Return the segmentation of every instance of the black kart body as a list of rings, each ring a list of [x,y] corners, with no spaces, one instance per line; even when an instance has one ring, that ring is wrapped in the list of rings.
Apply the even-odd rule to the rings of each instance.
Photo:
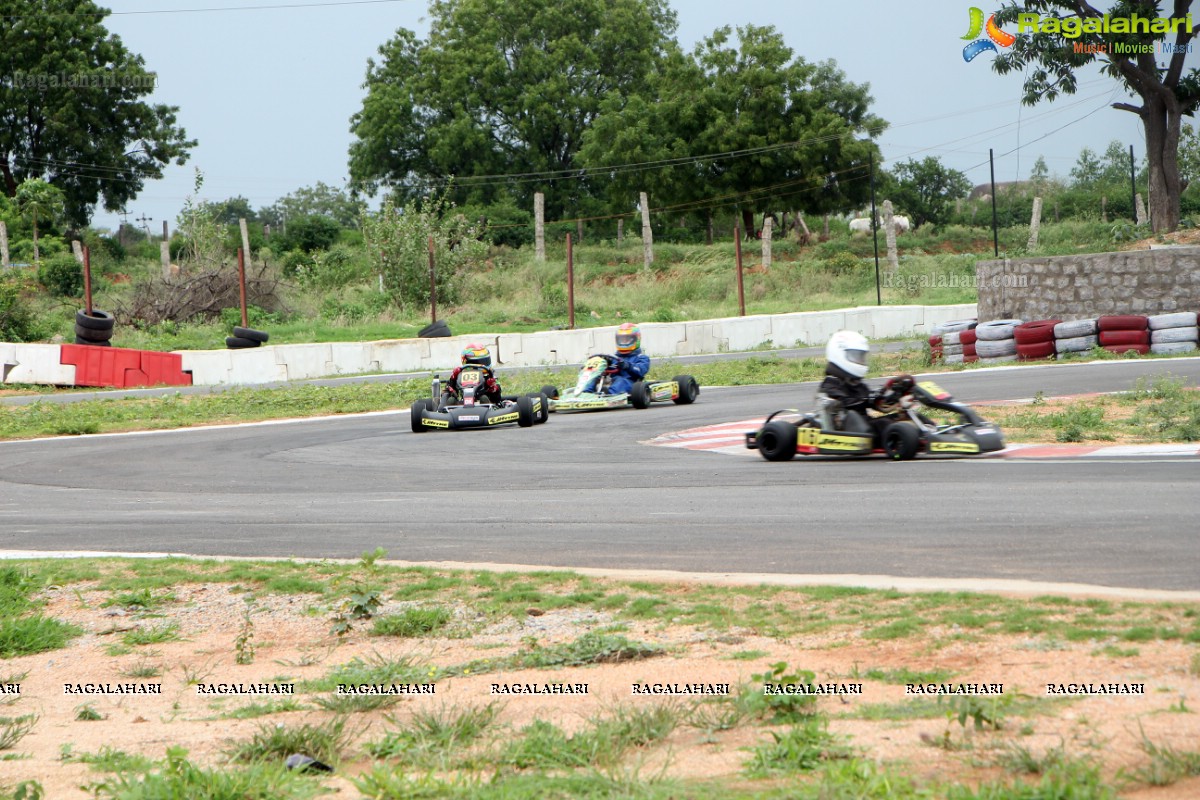
[[[543,394],[515,395],[504,395],[499,403],[491,403],[481,395],[489,377],[493,377],[489,367],[468,364],[458,374],[459,396],[444,395],[439,377],[433,379],[430,398],[414,401],[410,411],[412,431],[416,433],[432,430],[451,430],[488,428],[514,423],[521,427],[528,427],[545,422],[548,418],[549,402]]]
[[[815,412],[802,414],[794,410],[777,411],[770,415],[758,430],[746,434],[746,448],[757,450],[769,461],[789,460],[796,455],[855,456],[883,454],[894,460],[908,460],[920,454],[935,456],[967,456],[999,451],[1006,446],[999,427],[985,420],[969,406],[955,401],[951,395],[931,381],[916,382],[905,395],[889,399],[890,412],[882,414],[871,424],[855,412],[845,413],[842,425],[834,425],[833,401],[821,396]],[[920,407],[949,413],[956,418],[948,424],[938,424],[920,412]]]

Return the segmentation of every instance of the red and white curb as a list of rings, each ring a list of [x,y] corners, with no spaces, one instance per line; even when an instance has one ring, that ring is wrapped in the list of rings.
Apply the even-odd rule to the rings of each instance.
[[[1048,458],[1104,457],[1200,457],[1200,443],[1137,445],[1110,445],[1034,444],[1012,443],[1003,450],[983,456],[985,457]],[[764,423],[765,417],[706,426],[662,434],[644,442],[649,445],[727,454],[757,456],[756,452],[745,448],[745,434],[758,429]]]

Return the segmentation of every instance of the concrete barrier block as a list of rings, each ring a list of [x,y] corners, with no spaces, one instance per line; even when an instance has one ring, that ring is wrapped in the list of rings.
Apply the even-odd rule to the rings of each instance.
[[[686,339],[685,327],[683,323],[649,323],[640,325],[642,336],[642,349],[651,357],[668,357],[678,354],[681,343]]]
[[[415,372],[424,370],[424,365],[428,358],[429,350],[427,340],[413,339],[404,340],[384,340],[372,342],[372,358],[379,366],[381,372]]]
[[[60,345],[40,344],[10,343],[0,346],[0,374],[3,374],[3,383],[16,383],[71,386],[75,385],[76,367],[72,364],[61,364],[62,353]]]
[[[719,337],[725,341],[727,349],[731,351],[741,351],[750,350],[760,346],[772,339],[772,330],[771,317],[767,315],[755,315],[753,316],[725,318],[715,321],[719,332]]]
[[[505,366],[516,366],[521,364],[523,342],[521,334],[501,334],[496,336],[496,347],[493,353],[496,363]]]
[[[558,347],[555,335],[562,332],[555,331],[521,334],[521,349],[519,354],[515,356],[510,365],[515,366],[535,366],[539,365],[563,363],[559,360]]]
[[[192,373],[193,385],[221,385],[231,383],[229,375],[231,367],[231,350],[214,350],[212,351],[176,351],[181,357],[183,371]]]
[[[257,385],[287,381],[287,369],[286,364],[277,363],[273,345],[265,347],[229,350],[230,366],[226,383],[233,385]]]
[[[322,377],[328,374],[326,370],[332,358],[330,345],[322,343],[281,345],[274,347],[276,363],[284,367],[289,380],[298,380]]]
[[[581,364],[590,355],[601,352],[606,353],[615,353],[615,338],[616,326],[611,327],[566,331],[556,331],[547,333],[554,356],[550,363],[559,364]]]
[[[922,334],[927,333],[934,325],[955,320],[978,318],[978,304],[958,304],[956,305],[934,306],[921,306],[924,323],[923,327],[914,332]]]
[[[721,338],[715,321],[684,322],[684,338],[680,343],[678,355],[694,355],[720,352],[726,345],[726,340]]]
[[[331,375],[369,373],[379,371],[378,363],[373,360],[373,348],[369,342],[335,342],[329,343],[330,355],[326,374]]]

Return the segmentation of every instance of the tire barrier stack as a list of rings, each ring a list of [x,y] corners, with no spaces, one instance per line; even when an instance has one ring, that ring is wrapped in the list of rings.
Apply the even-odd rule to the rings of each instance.
[[[111,346],[111,341],[114,325],[114,319],[111,314],[94,308],[90,314],[84,309],[76,311],[76,316],[74,329],[75,337],[74,343],[78,345],[103,346]]]
[[[1054,327],[1055,347],[1058,361],[1074,354],[1088,352],[1099,345],[1097,319],[1083,319],[1057,323]]]
[[[1142,355],[1150,352],[1150,333],[1146,315],[1108,315],[1097,318],[1098,340],[1101,347],[1110,352],[1121,354],[1132,351]]]
[[[1018,346],[1015,336],[1015,329],[1024,322],[1018,319],[1004,319],[981,323],[975,329],[976,338],[975,349],[981,363],[1003,363],[1018,360]]]
[[[965,359],[965,344],[962,340],[962,334],[971,331],[977,323],[975,319],[951,320],[935,325],[928,340],[930,348],[930,359],[931,363],[942,361],[946,363],[963,363]]]
[[[1025,322],[1013,328],[1013,337],[1016,344],[1016,353],[1018,360],[1038,360],[1045,359],[1055,356],[1056,350],[1055,327],[1062,322],[1056,319]]]
[[[1177,312],[1147,317],[1150,331],[1150,352],[1156,354],[1176,354],[1194,351],[1200,344],[1200,329],[1197,325],[1197,312]]]
[[[269,340],[269,334],[265,332],[253,329],[238,326],[233,328],[233,336],[226,337],[226,345],[228,349],[246,349],[259,347]]]
[[[452,335],[448,324],[443,320],[437,320],[421,329],[417,334],[417,338],[432,338],[449,337]]]
[[[959,334],[960,342],[963,347],[963,363],[972,363],[979,360],[977,352],[977,334],[973,326],[971,329],[961,331]]]

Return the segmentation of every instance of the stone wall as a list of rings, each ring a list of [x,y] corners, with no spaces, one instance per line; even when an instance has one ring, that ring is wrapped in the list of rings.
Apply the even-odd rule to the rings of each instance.
[[[1200,247],[1169,247],[1160,249],[1034,258],[977,261],[978,311],[980,321],[1014,318],[1027,321],[1051,318],[1070,320],[1096,317],[1107,314],[1153,314],[1189,310],[1200,311]]]

